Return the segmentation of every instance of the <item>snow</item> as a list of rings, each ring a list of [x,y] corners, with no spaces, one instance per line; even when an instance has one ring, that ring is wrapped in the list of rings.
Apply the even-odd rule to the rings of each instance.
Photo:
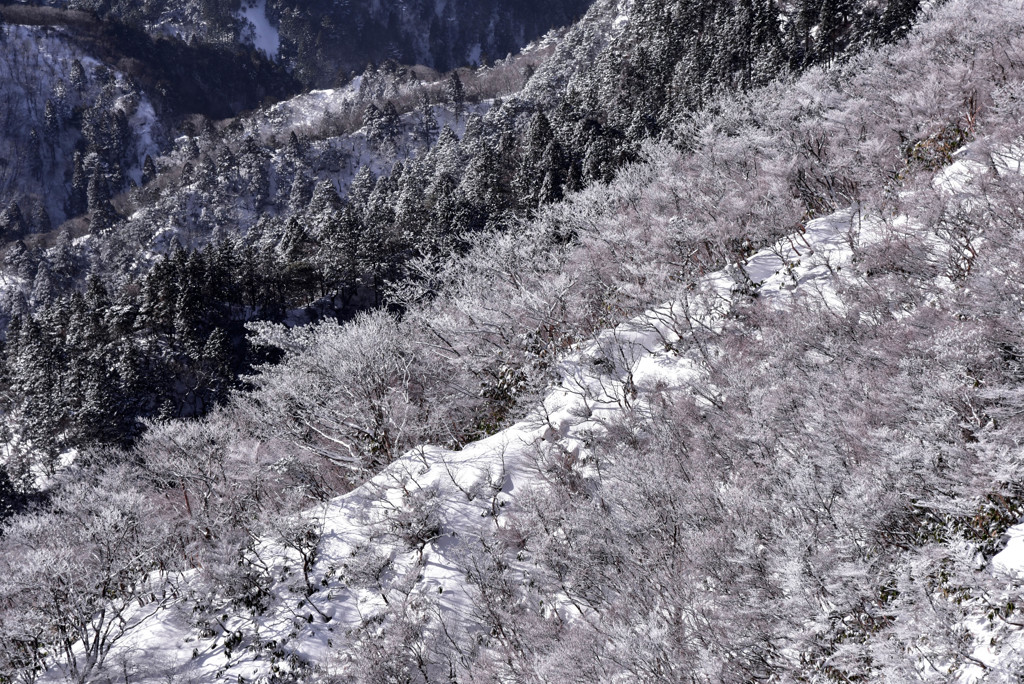
[[[972,655],[976,660],[986,664],[987,670],[974,665],[968,668],[959,679],[966,684],[983,681],[1017,681],[1018,672],[1013,669],[1024,660],[1024,636],[1017,625],[1009,631],[1004,625],[979,617],[970,621],[966,626],[973,635],[976,647]],[[987,571],[1005,583],[1005,588],[1010,595],[1019,594],[1024,578],[1024,521],[1008,529],[1003,538],[1005,542],[1004,548],[992,558]]]
[[[154,155],[159,151],[154,141],[153,134],[157,121],[155,110],[150,100],[144,96],[139,103],[137,108],[129,120],[130,124],[138,136],[137,146],[139,150],[140,166],[147,154]]]
[[[973,189],[973,184],[987,174],[990,170],[1000,174],[1024,174],[1024,144],[1019,139],[1015,144],[1003,145],[993,149],[987,149],[979,145],[973,145],[962,148],[953,154],[954,161],[937,173],[933,181],[933,187],[948,194],[969,194]]]
[[[225,630],[274,640],[292,654],[327,669],[345,670],[340,654],[351,641],[353,631],[386,612],[395,600],[407,600],[409,590],[452,626],[474,629],[474,589],[460,569],[462,560],[483,538],[511,524],[510,511],[523,496],[545,487],[545,472],[553,466],[576,468],[585,473],[593,468],[587,445],[628,409],[642,407],[662,391],[684,392],[705,375],[705,364],[695,345],[689,344],[691,326],[718,331],[728,323],[731,310],[743,295],[755,295],[770,306],[785,308],[795,296],[816,296],[830,306],[840,306],[839,287],[861,276],[852,265],[855,248],[881,240],[895,223],[901,230],[914,227],[863,215],[857,206],[811,221],[799,230],[706,277],[682,299],[665,303],[600,334],[559,363],[561,380],[525,420],[457,451],[427,444],[413,449],[360,487],[304,514],[308,524],[322,531],[314,574],[317,590],[300,604],[294,594],[296,554],[272,538],[264,539],[256,550],[261,558],[270,562],[277,581],[267,613],[252,619],[236,614],[224,620]],[[187,678],[195,682],[257,677],[273,669],[263,653],[244,649],[250,638],[230,658],[216,639],[203,639],[188,624],[187,607],[173,605],[156,613],[114,648],[112,662],[143,660],[162,663],[163,673],[137,671],[134,682]],[[1006,548],[993,559],[991,571],[1024,576],[1024,524],[1011,528]],[[415,549],[401,525],[419,517],[411,511],[435,516],[439,532]],[[565,598],[552,607],[564,620],[580,619]],[[387,566],[372,582],[351,566]],[[513,571],[529,574],[528,561],[508,560]],[[989,663],[993,656],[989,645],[979,646],[978,658]],[[986,633],[980,624],[969,627],[983,643]],[[941,176],[939,183],[953,183],[955,171]]]
[[[975,646],[971,656],[975,663],[983,663],[984,667],[973,663],[958,674],[957,681],[968,684],[985,681],[1019,681],[1014,665],[1024,660],[1024,639],[1017,628],[1007,632],[1006,626],[980,615],[967,621],[964,626],[973,638]],[[992,558],[989,567],[984,570],[992,573],[998,578],[1005,581],[1007,590],[1019,589],[1024,576],[1024,524],[1019,524],[1010,528],[1004,537],[1007,546]]]
[[[155,134],[158,124],[158,120],[153,104],[144,94],[129,118],[129,125],[135,133],[136,165],[128,172],[137,184],[141,184],[143,166],[147,155],[155,159],[159,154],[160,150],[155,141]],[[122,109],[126,109],[124,105],[120,103]]]
[[[266,14],[266,0],[256,0],[251,4],[244,2],[239,12],[239,16],[246,21],[249,25],[244,37],[249,42],[257,49],[261,51],[270,59],[277,59],[280,46],[280,37],[278,29],[271,24]]]
[[[700,287],[705,297],[666,303],[604,333],[560,364],[562,380],[526,420],[456,451],[426,444],[411,451],[359,488],[307,514],[307,519],[322,530],[315,576],[325,581],[308,600],[317,610],[297,608],[285,581],[278,584],[270,611],[254,620],[236,617],[224,623],[228,630],[241,630],[286,643],[291,653],[316,663],[327,663],[345,643],[346,633],[388,608],[386,597],[402,588],[404,578],[415,577],[415,592],[433,605],[451,624],[473,628],[473,591],[461,571],[459,560],[474,541],[509,524],[508,508],[525,493],[544,485],[544,471],[555,463],[588,469],[587,444],[626,408],[644,402],[656,389],[685,389],[704,372],[696,351],[682,352],[686,317],[713,328],[721,327],[744,281],[752,283],[762,297],[783,301],[799,288],[825,289],[852,257],[851,233],[859,224],[857,212],[848,210],[810,222],[804,230],[754,254],[744,263],[707,276]],[[182,628],[185,618],[173,607],[156,615],[115,649],[119,658],[133,652],[166,663],[166,675],[210,682],[218,676],[251,678],[269,666],[250,653],[227,660],[221,647]],[[398,516],[418,499],[439,517],[441,533],[418,550],[411,548],[394,532]],[[392,569],[377,588],[326,571],[365,561],[370,552],[380,554]],[[261,542],[260,557],[277,559],[274,572],[280,574],[291,553],[271,538]],[[553,608],[571,619],[568,602]],[[140,671],[134,679],[144,682],[148,675]]]
[[[347,104],[354,103],[358,96],[361,77],[357,77],[346,86],[334,89],[314,90],[274,105],[270,109],[265,118],[271,122],[281,122],[281,126],[293,126],[300,129],[310,130],[320,125],[330,116],[340,114]],[[269,133],[261,126],[260,133]]]
[[[993,557],[992,566],[997,571],[1024,577],[1024,523],[1010,528],[1007,532],[1008,539],[1005,548]]]
[[[631,14],[634,8],[634,4],[633,0],[625,0],[624,2],[620,2],[617,11],[617,15],[611,24],[611,28],[614,33],[620,33],[629,25]]]

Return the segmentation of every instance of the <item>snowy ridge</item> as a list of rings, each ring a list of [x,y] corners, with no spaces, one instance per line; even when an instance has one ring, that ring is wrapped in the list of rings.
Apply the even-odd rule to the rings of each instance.
[[[595,468],[588,445],[628,411],[643,413],[649,399],[664,390],[686,392],[705,378],[705,354],[716,355],[715,346],[701,347],[700,336],[722,331],[739,296],[755,296],[782,310],[793,297],[814,297],[831,307],[842,307],[838,289],[862,277],[854,262],[855,250],[887,239],[890,232],[917,229],[900,216],[884,221],[851,208],[811,221],[802,229],[706,277],[679,297],[604,332],[560,363],[562,380],[527,419],[457,451],[426,445],[413,449],[362,486],[296,519],[281,522],[282,536],[261,541],[255,553],[275,579],[265,612],[253,619],[225,610],[216,629],[202,632],[193,626],[184,602],[160,609],[139,608],[139,626],[114,648],[107,662],[130,665],[136,682],[174,677],[197,681],[266,679],[277,672],[308,665],[325,675],[346,673],[356,643],[396,606],[420,616],[430,631],[479,629],[480,598],[463,571],[472,554],[514,524],[515,506],[543,488],[552,470],[574,469],[586,476]],[[976,164],[968,147],[932,183],[939,191],[969,196],[974,183],[992,167]],[[1006,547],[985,571],[1012,578],[1024,575],[1024,524],[1010,529]],[[1024,650],[1019,638],[1001,639],[998,653],[991,644],[995,635],[982,619],[965,627],[975,635],[978,661],[991,662]],[[565,599],[547,608],[564,620],[579,619],[578,608]],[[536,572],[527,558],[507,560],[525,583]],[[296,530],[312,530],[316,542],[306,547],[294,542]],[[962,681],[979,681],[981,668],[962,675]],[[936,242],[927,247],[934,255],[943,256],[943,244]],[[997,172],[1018,170],[1014,164],[999,162]],[[179,585],[187,594],[188,576]]]
[[[258,679],[296,660],[314,663],[328,673],[344,671],[343,646],[395,602],[414,602],[439,625],[474,626],[474,597],[460,566],[471,549],[508,524],[510,504],[544,483],[549,468],[589,468],[587,443],[627,408],[639,408],[655,388],[686,388],[703,372],[700,354],[687,340],[695,327],[721,329],[737,291],[751,288],[782,305],[797,290],[828,292],[851,258],[854,231],[865,223],[850,209],[810,222],[804,230],[704,279],[692,299],[667,303],[608,331],[561,364],[563,379],[529,418],[457,452],[430,445],[414,449],[364,485],[307,514],[305,522],[319,533],[315,564],[309,574],[316,588],[307,599],[300,598],[299,553],[278,541],[265,540],[257,552],[278,578],[268,612],[254,620],[225,614],[221,631],[214,639],[200,637],[177,607],[157,612],[113,650],[109,662],[131,662],[137,679],[173,675],[203,682],[221,677]],[[571,617],[565,606],[555,606],[564,619]],[[522,573],[529,574],[528,564],[520,563]]]

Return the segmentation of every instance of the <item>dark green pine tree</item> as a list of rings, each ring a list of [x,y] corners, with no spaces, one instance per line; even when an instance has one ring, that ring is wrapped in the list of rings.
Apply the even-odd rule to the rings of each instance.
[[[396,254],[398,247],[394,239],[393,231],[394,219],[393,201],[395,178],[387,176],[380,176],[373,191],[368,199],[363,219],[363,236],[359,246],[358,255],[359,270],[363,278],[363,282],[374,294],[375,304],[379,304],[383,297],[386,283],[391,276],[396,265]]]
[[[921,0],[889,0],[880,18],[878,27],[875,32],[875,39],[880,42],[887,42],[903,38],[910,30],[921,6]]]
[[[151,182],[156,178],[157,172],[155,164],[151,156],[147,154],[144,161],[141,179],[142,185],[146,185]]]
[[[324,234],[324,241],[318,253],[318,266],[323,275],[323,279],[326,284],[324,295],[336,295],[340,300],[341,307],[348,306],[358,289],[359,275],[359,249],[363,234],[361,221],[352,208],[346,205],[333,219]]]
[[[223,328],[217,327],[209,335],[203,347],[199,361],[200,388],[199,392],[202,405],[201,410],[205,412],[214,405],[226,399],[233,379],[232,362],[232,351],[229,336]]]
[[[9,247],[4,255],[3,260],[4,266],[11,272],[23,279],[27,280],[35,277],[39,259],[37,255],[29,251],[23,241],[17,240]]]
[[[27,224],[21,210],[19,204],[12,199],[5,208],[0,213],[0,237],[6,240],[15,239],[24,235],[27,231]]]
[[[107,232],[114,227],[119,217],[109,199],[100,203],[91,213],[89,217],[89,229],[92,234],[99,234]]]
[[[751,69],[753,85],[762,85],[778,77],[780,71],[786,64],[781,25],[781,15],[776,0],[752,0],[753,21],[751,39],[752,64]]]
[[[88,209],[92,211],[96,210],[102,204],[108,202],[111,198],[111,194],[109,185],[101,163],[97,162],[93,167],[87,188]]]
[[[59,293],[49,264],[45,261],[40,261],[38,266],[36,275],[33,282],[32,299],[32,303],[36,306],[45,306],[50,304],[56,300]]]
[[[51,231],[53,227],[49,214],[43,201],[39,198],[35,198],[32,202],[28,218],[28,225],[30,230],[35,233],[47,233]]]
[[[312,227],[314,234],[319,233],[324,226],[336,217],[342,207],[342,201],[333,183],[325,179],[317,184],[305,212],[307,222]]]
[[[562,161],[560,146],[555,145],[554,135],[549,120],[542,110],[532,117],[526,136],[525,145],[514,183],[515,192],[526,208],[534,208],[544,201],[545,197],[551,197],[561,190],[553,173],[549,177],[549,173],[554,171],[553,166]]]
[[[254,210],[258,210],[269,200],[270,184],[267,153],[255,140],[252,136],[247,136],[243,142],[238,158],[238,170],[242,183],[243,194],[250,200],[250,207]]]
[[[427,196],[428,179],[426,173],[430,165],[421,160],[413,160],[403,165],[395,206],[395,232],[401,242],[412,245],[419,241],[429,221],[429,211],[426,200]]]
[[[460,77],[457,71],[453,71],[446,82],[445,87],[445,97],[447,102],[452,108],[457,120],[465,113],[466,96],[464,86]]]
[[[793,71],[798,71],[814,63],[817,56],[813,32],[818,19],[821,0],[799,0],[796,7],[795,17],[789,23],[790,27],[789,44],[790,66]]]
[[[207,302],[205,296],[206,271],[201,252],[193,251],[188,254],[184,263],[177,266],[177,290],[174,307],[173,332],[174,346],[194,359],[199,357],[205,336]]]
[[[88,208],[88,196],[89,176],[85,168],[82,154],[76,151],[73,160],[73,173],[70,193],[66,203],[65,210],[68,216],[73,218],[82,215]]]
[[[442,129],[434,146],[429,153],[428,163],[433,165],[433,176],[431,180],[431,187],[443,178],[446,182],[460,178],[464,172],[465,160],[460,141],[450,126],[446,124]]]
[[[200,150],[198,144],[193,136],[188,136],[185,145],[185,156],[186,160],[194,160],[198,158],[200,154]]]
[[[81,62],[77,58],[72,61],[70,79],[70,83],[72,88],[79,93],[83,93],[88,85],[88,79],[84,68]]]
[[[284,153],[285,161],[293,167],[303,163],[305,150],[297,135],[294,130],[289,133],[288,140],[285,146]]]
[[[414,114],[414,135],[417,141],[425,145],[430,145],[435,139],[439,131],[439,128],[433,106],[425,94],[421,96]]]
[[[472,157],[459,186],[460,194],[478,206],[489,222],[499,220],[512,209],[513,201],[509,174],[500,161],[499,151],[493,145],[483,144],[478,153]]]
[[[849,0],[822,0],[818,16],[818,51],[817,58],[830,64],[846,47],[846,32],[850,26],[852,9]]]
[[[278,254],[279,268],[285,283],[286,296],[292,299],[296,299],[314,291],[324,289],[320,271],[316,268],[315,251],[317,245],[303,221],[293,216],[286,221],[278,246]]]
[[[443,259],[457,252],[466,233],[479,228],[483,223],[483,216],[466,199],[461,191],[454,185],[454,180],[446,176],[435,187],[433,194],[435,201],[429,224],[417,247],[420,253],[432,260]]]
[[[586,145],[582,166],[582,175],[586,182],[610,182],[616,166],[615,153],[607,135],[601,130],[597,130]]]
[[[14,333],[9,336],[7,354],[11,393],[15,400],[11,418],[18,430],[42,459],[40,465],[51,471],[55,468],[57,456],[62,452],[62,435],[66,427],[66,412],[59,374],[64,366],[62,352],[57,345],[55,337],[34,315],[12,325]]]
[[[295,171],[290,190],[288,201],[288,209],[292,215],[297,215],[305,212],[312,198],[314,187],[309,178],[308,172],[305,168],[299,167]]]
[[[401,130],[401,120],[394,105],[389,99],[382,110],[371,104],[364,113],[363,122],[368,140],[375,149],[386,154],[393,154],[396,148],[396,142]]]
[[[368,166],[362,166],[356,174],[350,186],[348,196],[349,203],[361,213],[365,211],[369,198],[375,187],[377,180],[372,171]]]
[[[15,484],[10,475],[6,464],[0,464],[0,526],[17,513],[22,510],[26,502],[26,497]],[[0,37],[4,36],[4,32],[0,30]],[[2,43],[2,38],[0,38],[0,43]]]
[[[123,418],[126,401],[121,395],[122,385],[113,370],[118,362],[109,349],[112,337],[106,323],[106,315],[110,308],[110,301],[106,289],[96,277],[90,277],[85,296],[75,293],[70,297],[68,322],[65,331],[65,340],[68,356],[67,377],[65,393],[70,403],[74,408],[70,434],[74,444],[117,443],[124,439]]]

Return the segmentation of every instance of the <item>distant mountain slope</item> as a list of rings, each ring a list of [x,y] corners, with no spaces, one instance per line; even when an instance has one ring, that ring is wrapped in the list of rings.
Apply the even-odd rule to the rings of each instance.
[[[44,233],[87,208],[87,185],[95,169],[103,177],[96,180],[117,191],[139,180],[146,155],[158,153],[161,133],[153,103],[126,75],[106,66],[81,49],[65,32],[39,27],[0,25],[0,118],[4,123],[0,137],[0,210],[0,241],[10,242],[34,233]]]
[[[299,85],[279,67],[261,55],[235,43],[192,43],[159,33],[149,34],[141,27],[114,20],[102,20],[90,12],[24,5],[0,5],[0,20],[7,24],[51,28],[86,54],[129,77],[169,114],[181,115],[200,114],[214,118],[223,118],[257,107],[267,99],[275,100],[296,93]]]
[[[36,233],[47,233],[96,206],[99,193],[108,199],[142,182],[146,156],[156,157],[166,147],[172,127],[191,115],[227,116],[295,91],[295,84],[280,68],[237,47],[190,46],[178,40],[156,39],[123,26],[101,23],[86,14],[31,7],[0,8],[0,115],[4,123],[0,138],[0,212],[0,242],[9,243]],[[96,174],[102,177],[88,189]]]
[[[176,35],[212,44],[254,42],[252,17],[264,30],[276,31],[280,46],[275,56],[309,87],[339,85],[371,63],[393,60],[406,64],[422,64],[442,70],[506,57],[549,30],[570,23],[585,11],[591,0],[446,0],[381,1],[269,0],[262,4],[246,2],[243,13],[237,1],[170,0],[144,3],[102,0],[53,0],[52,4],[90,11],[152,32]]]

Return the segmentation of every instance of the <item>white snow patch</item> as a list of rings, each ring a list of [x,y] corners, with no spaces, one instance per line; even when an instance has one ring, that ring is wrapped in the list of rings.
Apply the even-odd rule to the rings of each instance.
[[[244,2],[239,12],[239,16],[250,24],[244,33],[243,38],[257,49],[263,52],[268,58],[276,60],[280,46],[280,37],[278,29],[271,24],[266,14],[266,0],[256,0],[252,3]]]
[[[1024,523],[1010,528],[1007,532],[1008,539],[1006,547],[999,553],[994,556],[992,560],[993,567],[997,570],[1006,573],[1024,577]]]

